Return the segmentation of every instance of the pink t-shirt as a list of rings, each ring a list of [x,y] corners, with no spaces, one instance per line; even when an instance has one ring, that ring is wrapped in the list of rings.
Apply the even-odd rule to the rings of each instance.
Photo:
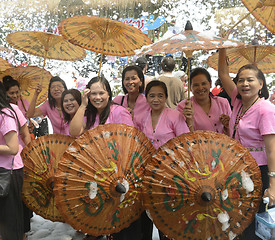
[[[155,130],[153,130],[152,123],[151,111],[150,110],[144,113],[142,118],[143,120],[138,122],[138,124],[137,128],[145,134],[152,143],[155,148],[157,149],[162,145],[171,139],[184,133],[190,132],[183,117],[179,112],[173,109],[166,107],[162,112],[160,116],[157,124],[155,128]]]
[[[251,154],[256,160],[259,166],[263,165],[267,165],[267,158],[265,150],[265,146],[264,142],[263,135],[275,134],[275,106],[262,98],[251,107],[243,116],[240,120],[236,130],[235,139],[239,141],[244,147],[248,148]],[[238,92],[236,87],[232,93],[231,102],[233,109],[232,114],[229,125],[230,127],[230,135],[233,135],[235,121],[237,116],[238,112],[242,105],[241,99],[236,98]]]
[[[110,108],[110,113],[105,123],[105,124],[112,123],[123,123],[130,126],[134,126],[134,125],[131,114],[130,114],[128,110],[121,106],[113,104]],[[97,127],[99,124],[99,115],[97,114],[94,125],[89,129],[91,129]],[[85,121],[86,123],[86,120]]]
[[[44,115],[48,115],[46,116],[50,119],[53,129],[53,134],[66,134],[65,129],[63,118],[63,114],[60,114],[59,112],[55,107],[53,108],[50,107],[48,100],[47,100],[39,107],[43,114]]]
[[[231,109],[227,99],[221,97],[215,96],[211,97],[210,96],[211,101],[211,105],[209,113],[207,115],[205,112],[201,107],[196,101],[194,97],[191,97],[191,102],[192,100],[194,110],[193,123],[194,130],[207,130],[217,132],[219,133],[223,133],[224,127],[222,123],[220,122],[219,117],[223,114],[228,115],[230,118],[231,114]],[[183,100],[178,104],[177,109],[182,115],[183,110],[185,106],[185,102],[188,100]]]
[[[20,153],[21,155],[21,152],[25,146],[25,145],[21,137],[19,137],[19,150],[14,159],[14,169],[19,169],[23,167],[24,165]],[[12,107],[14,111],[15,111],[19,121],[20,127],[24,126],[27,122],[27,120],[24,115],[22,111],[21,111],[17,105],[11,104],[10,104]]]
[[[26,99],[22,99],[23,100],[21,101],[22,100],[20,98],[17,102],[17,105],[24,115],[25,117],[26,115],[26,111],[27,110],[28,110],[28,109],[30,105],[30,104]],[[23,101],[23,103],[22,104],[22,101]],[[23,104],[24,103],[24,105],[23,107]],[[24,109],[24,106],[25,106],[25,107]],[[26,108],[27,109],[26,110],[25,109]]]
[[[19,137],[19,129],[17,123],[17,121],[15,115],[12,111],[12,110],[6,108],[1,110],[11,116],[7,116],[6,114],[1,113],[0,116],[0,145],[6,145],[6,140],[5,142],[4,136],[8,133],[12,131],[16,132],[18,137]],[[0,154],[0,167],[2,167],[6,169],[11,169],[12,167],[12,165],[13,155],[4,155]]]
[[[140,115],[142,115],[144,112],[149,110],[150,108],[149,104],[147,102],[145,95],[140,93],[136,101],[136,102],[135,106],[133,110],[134,113],[133,120],[135,127],[137,124],[136,122]],[[122,97],[124,96],[117,96],[112,100],[116,103],[120,105],[121,105]],[[128,108],[128,101],[127,103],[128,94],[126,94],[124,98],[122,106],[126,108]]]

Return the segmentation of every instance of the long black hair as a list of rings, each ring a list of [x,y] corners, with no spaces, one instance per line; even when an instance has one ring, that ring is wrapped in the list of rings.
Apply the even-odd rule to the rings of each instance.
[[[0,113],[8,116],[15,119],[16,120],[19,132],[21,127],[16,113],[9,103],[9,101],[6,93],[5,88],[2,82],[0,80]],[[9,109],[11,114],[9,114],[3,111],[4,108]]]
[[[107,92],[108,92],[109,96],[108,102],[105,108],[99,116],[99,124],[101,125],[105,124],[106,121],[110,113],[110,109],[112,102],[112,93],[111,88],[108,81],[105,77],[101,76],[101,77],[98,76],[91,79],[86,86],[86,88],[90,89],[91,85],[97,82],[100,82]],[[90,99],[86,108],[85,114],[86,118],[87,116],[86,129],[90,129],[90,127],[94,125],[97,113],[97,108],[96,108],[92,105]]]
[[[71,120],[71,116],[66,112],[63,106],[64,98],[67,94],[71,94],[77,102],[80,107],[82,100],[81,96],[81,92],[79,90],[75,89],[71,89],[63,91],[61,98],[61,109],[64,117],[64,121],[67,122],[69,122]]]
[[[65,81],[63,80],[58,76],[55,76],[51,78],[48,89],[48,99],[51,110],[52,109],[56,107],[56,101],[52,96],[50,92],[50,89],[53,82],[60,82],[63,86],[66,91],[67,89],[67,87]]]
[[[268,99],[269,97],[269,93],[267,88],[266,81],[265,77],[262,71],[256,66],[252,64],[248,64],[243,66],[238,70],[238,72],[235,78],[236,78],[236,82],[238,82],[240,73],[244,70],[253,70],[256,74],[256,78],[260,81],[262,81],[263,85],[258,94],[260,98],[265,97],[263,98]],[[238,93],[237,98],[241,99],[241,95],[239,94]]]
[[[141,68],[135,65],[130,65],[132,66],[128,66],[123,70],[122,75],[122,85],[123,91],[126,95],[128,92],[123,83],[123,80],[124,82],[126,72],[134,70],[136,71],[139,78],[142,83],[140,87],[139,88],[139,93],[143,93],[144,91],[144,75]]]

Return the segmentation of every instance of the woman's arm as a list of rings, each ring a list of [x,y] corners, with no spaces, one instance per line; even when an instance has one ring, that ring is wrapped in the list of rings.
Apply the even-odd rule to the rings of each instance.
[[[31,142],[31,138],[27,124],[25,124],[21,127],[20,132],[20,136],[25,144],[26,145],[27,145]]]
[[[183,114],[185,118],[186,123],[191,133],[192,132],[194,131],[193,120],[194,113],[193,104],[191,100],[190,99],[185,102],[185,106],[183,110]]]
[[[229,96],[231,98],[233,90],[234,90],[235,86],[235,84],[231,79],[229,75],[229,71],[228,66],[226,60],[226,49],[219,49],[219,53],[218,68],[218,76],[222,82],[223,87]]]
[[[19,148],[18,137],[16,131],[11,131],[4,135],[5,142],[6,140],[6,145],[0,145],[0,154],[3,155],[16,155],[18,152]]]
[[[84,120],[84,116],[88,102],[88,96],[90,92],[90,90],[89,89],[85,89],[83,92],[82,97],[82,102],[80,106],[74,116],[70,123],[69,128],[69,132],[71,136],[76,137],[82,134],[85,130]]]
[[[271,134],[269,135],[265,135],[263,136],[265,145],[266,155],[267,155],[268,167],[269,172],[275,173],[275,134]],[[265,193],[264,197],[269,197],[269,205],[274,205],[275,203],[275,176],[273,177],[269,177],[270,184],[268,189]]]
[[[37,117],[38,116],[43,115],[43,113],[40,108],[35,108],[37,99],[39,95],[42,90],[42,88],[41,84],[37,84],[36,90],[33,97],[27,112],[26,114],[27,118]]]

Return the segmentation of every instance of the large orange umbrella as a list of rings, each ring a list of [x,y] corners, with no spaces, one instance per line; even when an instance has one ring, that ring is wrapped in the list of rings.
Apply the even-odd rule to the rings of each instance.
[[[254,217],[260,203],[262,187],[261,178],[261,173],[256,161],[251,155],[248,150],[235,140],[223,134],[207,131],[195,131],[195,132],[182,135],[171,140],[162,146],[153,157],[151,162],[147,163],[145,178],[143,182],[143,189],[144,203],[150,214],[157,228],[170,238],[179,240],[184,239],[200,239],[204,240],[213,239],[233,239],[238,235],[247,227]]]
[[[31,102],[34,93],[37,85],[37,83],[41,83],[42,88],[42,92],[40,93],[36,103],[38,105],[45,101],[47,99],[48,95],[48,85],[52,77],[51,73],[47,71],[44,69],[34,66],[29,66],[25,67],[19,67],[9,68],[6,70],[2,72],[0,72],[0,81],[2,81],[3,77],[9,75],[19,82],[21,90],[21,97]]]
[[[86,49],[94,52],[101,53],[100,69],[101,68],[102,58],[102,54],[117,56],[129,56],[135,54],[134,50],[141,48],[143,45],[147,45],[151,43],[151,40],[143,33],[138,29],[132,26],[123,23],[119,21],[112,20],[108,18],[105,18],[93,16],[76,16],[64,20],[60,23],[59,27],[59,31],[62,35],[65,38],[74,44],[82,47]]]
[[[0,72],[5,71],[7,69],[12,68],[12,65],[2,58],[0,56]]]
[[[68,41],[61,37],[61,36],[46,32],[32,31],[20,31],[8,34],[7,39],[8,43],[15,48],[30,54],[44,58],[44,62],[43,67],[44,69],[46,59],[52,59],[68,61],[73,61],[80,60],[86,57],[86,53],[85,50],[68,42]]]
[[[249,12],[253,14],[254,17],[258,20],[270,31],[274,34],[275,34],[275,1],[273,0],[242,0],[243,3],[249,11]]]
[[[51,135],[45,135],[34,140],[22,150],[21,154],[24,164],[24,180],[22,194],[23,200],[28,207],[36,213],[47,219],[54,221],[63,221],[63,219],[56,207],[56,202],[53,190],[54,184],[54,179],[56,172],[58,163],[61,157],[67,148],[74,139],[69,136],[58,134],[53,134]]]
[[[151,143],[144,134],[133,127],[128,126],[124,124],[113,124],[100,125],[96,128],[87,131],[71,144],[64,154],[59,164],[56,176],[54,192],[57,200],[58,208],[67,223],[71,225],[76,229],[94,236],[110,234],[117,232],[127,227],[138,218],[143,210],[141,199],[141,184],[147,162],[151,159],[151,154],[156,151]]]
[[[140,51],[137,51],[139,55],[144,55],[151,54],[149,55],[158,54],[173,53],[180,52],[184,52],[188,59],[188,70],[189,82],[190,80],[190,58],[192,57],[193,51],[200,50],[210,50],[222,48],[229,48],[241,46],[244,46],[245,44],[241,42],[226,39],[212,35],[198,32],[193,30],[191,23],[188,21],[186,25],[185,30],[180,33],[168,38],[154,43],[148,46],[144,46]],[[190,82],[188,85],[188,98],[190,98]]]
[[[275,73],[275,46],[268,46],[254,45],[252,46],[248,46],[236,48],[228,49],[227,51],[228,63],[229,71],[232,73],[238,73],[239,68],[247,64],[252,64],[256,65],[260,69],[261,69],[263,73]],[[208,57],[207,61],[207,65],[217,70],[218,68],[218,53],[214,53],[212,56]]]

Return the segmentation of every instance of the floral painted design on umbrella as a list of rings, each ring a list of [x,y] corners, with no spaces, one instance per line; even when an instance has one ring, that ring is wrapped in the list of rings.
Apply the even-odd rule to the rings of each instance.
[[[152,153],[155,151],[153,146],[143,133],[132,127],[122,124],[113,124],[101,125],[86,132],[73,142],[64,154],[58,168],[54,190],[58,201],[58,208],[64,217],[66,222],[72,225],[76,229],[95,236],[117,232],[127,227],[138,218],[143,210],[141,199],[141,185],[146,165],[151,158]]]
[[[143,192],[145,208],[149,210],[154,222],[159,229],[170,238],[179,239],[233,239],[245,229],[253,218],[258,207],[261,197],[261,176],[259,167],[247,149],[243,147],[236,141],[222,134],[206,131],[195,131],[195,132],[182,135],[169,141],[160,148],[153,156],[152,161],[146,166],[146,174],[143,184]]]

